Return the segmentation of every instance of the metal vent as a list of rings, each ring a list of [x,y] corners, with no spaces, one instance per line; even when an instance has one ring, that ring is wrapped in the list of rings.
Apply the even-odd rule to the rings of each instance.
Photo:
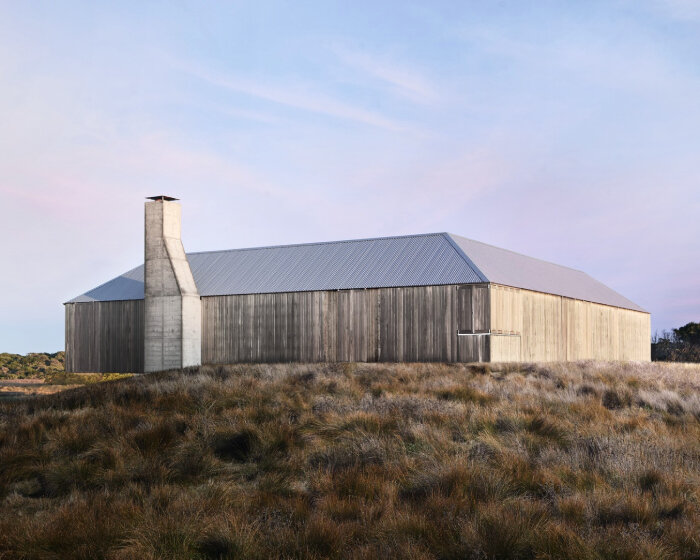
[[[172,197],[171,196],[163,195],[162,195],[158,195],[154,196],[146,197],[147,199],[157,201],[175,201],[180,199]]]

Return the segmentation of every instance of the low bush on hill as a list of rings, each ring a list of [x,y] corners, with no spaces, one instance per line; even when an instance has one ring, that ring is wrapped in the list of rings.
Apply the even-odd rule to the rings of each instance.
[[[59,373],[64,371],[64,367],[65,351],[53,353],[31,353],[24,355],[5,353],[0,353],[0,379],[42,378],[48,375]]]
[[[694,323],[692,322],[671,331],[664,331],[660,334],[656,333],[652,338],[651,351],[652,360],[657,361],[691,362],[700,363],[700,323]]]

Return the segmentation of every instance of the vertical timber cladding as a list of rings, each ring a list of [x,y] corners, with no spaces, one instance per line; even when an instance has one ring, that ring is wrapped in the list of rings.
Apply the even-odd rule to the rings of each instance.
[[[119,372],[123,373],[142,372],[144,364],[144,300],[129,300],[127,301],[114,301],[75,303],[65,305],[66,331],[66,347],[65,367],[66,371],[84,373],[92,372],[99,373]]]
[[[646,313],[548,294],[496,285],[491,286],[491,297],[492,361],[566,361],[587,359],[650,361],[650,315]]]
[[[465,329],[488,332],[488,288],[484,285],[453,286],[455,285],[242,295],[202,297],[202,359],[204,363],[260,362],[385,361],[433,361],[454,362],[489,361],[489,335],[474,333],[458,335],[460,310],[469,309],[469,324],[463,323]]]
[[[491,285],[490,295],[491,299],[491,361],[521,361],[522,307],[520,289],[501,286]]]
[[[490,298],[488,285],[463,285],[457,287],[457,325],[458,329],[457,346],[457,361],[490,361]]]

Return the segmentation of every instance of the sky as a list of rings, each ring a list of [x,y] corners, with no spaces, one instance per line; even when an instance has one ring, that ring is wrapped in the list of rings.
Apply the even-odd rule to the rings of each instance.
[[[401,1],[115,2],[0,2],[0,352],[56,351],[64,347],[64,302],[142,263],[144,197],[162,193],[182,199],[184,248],[195,251],[446,231],[586,271],[652,313],[652,333],[700,319],[700,0],[512,1]]]

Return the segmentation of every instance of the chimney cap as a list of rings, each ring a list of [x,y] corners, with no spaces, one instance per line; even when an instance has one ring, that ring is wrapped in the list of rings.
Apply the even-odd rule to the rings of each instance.
[[[154,196],[146,197],[147,199],[157,201],[175,201],[180,199],[172,197],[171,196],[163,195],[162,195],[158,195]]]

